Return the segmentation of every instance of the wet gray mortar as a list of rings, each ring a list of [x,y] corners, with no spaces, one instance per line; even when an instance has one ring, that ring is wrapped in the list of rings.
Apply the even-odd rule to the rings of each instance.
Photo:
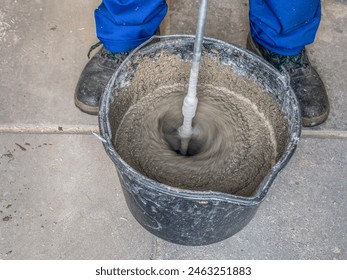
[[[116,151],[133,169],[154,180],[177,188],[204,191],[215,191],[235,194],[243,196],[251,196],[272,167],[282,154],[288,139],[287,122],[274,98],[255,82],[232,72],[229,66],[220,65],[216,59],[207,55],[203,56],[199,79],[198,97],[199,101],[197,114],[194,120],[194,127],[198,128],[190,147],[194,155],[185,157],[177,153],[177,138],[175,132],[182,122],[181,110],[183,99],[187,91],[190,67],[190,62],[183,59],[178,55],[169,54],[163,51],[153,57],[138,58],[127,66],[137,69],[130,83],[117,92],[117,96],[110,107],[110,124],[114,132],[113,139]]]

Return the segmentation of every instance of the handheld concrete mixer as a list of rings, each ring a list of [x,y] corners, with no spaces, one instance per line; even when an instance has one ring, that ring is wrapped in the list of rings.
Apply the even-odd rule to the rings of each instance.
[[[181,139],[180,152],[182,155],[186,155],[190,139],[193,133],[192,121],[196,113],[197,106],[198,102],[197,93],[197,87],[199,72],[201,56],[201,51],[207,13],[208,4],[208,0],[201,0],[200,5],[198,20],[195,39],[193,56],[189,82],[188,93],[184,99],[182,110],[182,113],[184,117],[183,125],[180,127],[178,132]]]

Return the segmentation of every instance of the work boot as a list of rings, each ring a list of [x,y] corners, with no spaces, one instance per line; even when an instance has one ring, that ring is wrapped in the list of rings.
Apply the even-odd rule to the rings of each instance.
[[[247,48],[266,60],[281,72],[286,71],[290,77],[290,84],[299,101],[301,109],[303,126],[307,127],[319,125],[327,119],[329,112],[329,103],[327,94],[323,83],[316,70],[311,65],[306,54],[305,47],[299,54],[292,56],[286,56],[275,53],[262,46],[253,40],[249,33],[247,40]]]
[[[129,54],[129,52],[115,53],[110,52],[103,47],[90,59],[90,61],[86,65],[81,74],[77,85],[75,91],[74,101],[76,106],[81,110],[86,113],[94,115],[98,114],[100,101],[102,95],[108,82],[115,71]],[[91,51],[100,46],[101,41],[90,48],[88,55],[89,58]]]

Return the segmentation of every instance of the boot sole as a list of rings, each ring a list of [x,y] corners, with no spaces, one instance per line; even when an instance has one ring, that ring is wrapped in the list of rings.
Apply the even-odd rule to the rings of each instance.
[[[316,126],[324,122],[328,118],[329,112],[329,107],[328,109],[323,115],[311,118],[306,118],[302,117],[302,125],[305,127],[311,127]]]
[[[79,101],[75,95],[74,100],[75,106],[81,110],[83,112],[92,115],[97,115],[99,111],[99,107],[91,106],[85,104]]]
[[[305,127],[312,127],[318,125],[322,123],[328,118],[329,112],[329,108],[328,106],[328,110],[323,114],[319,116],[311,118],[308,118],[302,117],[302,125]],[[250,34],[250,32],[247,37],[247,41],[246,45],[247,49],[251,51],[260,57],[264,59],[260,52],[254,43],[254,42]]]

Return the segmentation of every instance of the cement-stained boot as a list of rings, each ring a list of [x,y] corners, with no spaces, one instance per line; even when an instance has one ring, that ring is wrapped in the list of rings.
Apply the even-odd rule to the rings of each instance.
[[[109,80],[115,71],[127,56],[128,56],[129,52],[119,53],[112,53],[107,51],[103,46],[90,60],[86,65],[81,74],[75,90],[74,102],[77,107],[84,112],[95,115],[98,114],[100,101],[102,95]],[[88,58],[91,52],[91,51],[101,45],[101,43],[92,46],[88,54]]]
[[[253,40],[249,33],[247,40],[247,48],[266,60],[281,72],[287,71],[290,77],[290,83],[299,101],[302,115],[302,125],[308,127],[318,125],[322,123],[327,119],[329,112],[329,103],[327,94],[323,83],[316,70],[312,66],[309,61],[306,53],[305,48],[298,54],[293,56],[286,56],[275,53],[265,48]]]

